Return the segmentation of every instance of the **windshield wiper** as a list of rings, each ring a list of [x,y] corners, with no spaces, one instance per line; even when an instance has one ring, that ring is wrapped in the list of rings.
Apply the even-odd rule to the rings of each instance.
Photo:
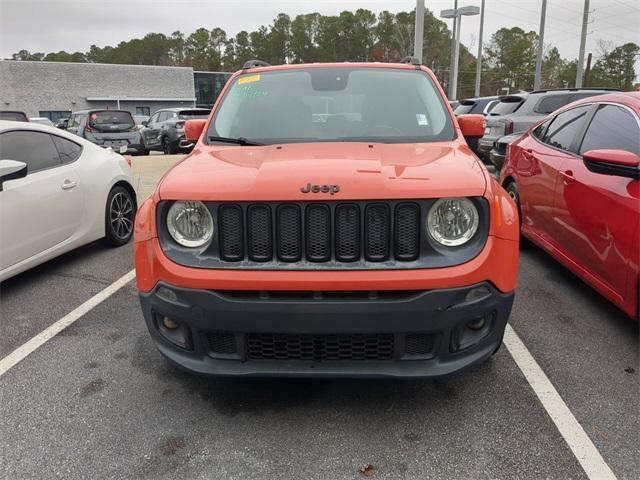
[[[208,141],[215,141],[219,142],[232,143],[244,146],[258,146],[265,145],[262,143],[254,142],[249,140],[244,137],[233,138],[231,137],[207,136]]]

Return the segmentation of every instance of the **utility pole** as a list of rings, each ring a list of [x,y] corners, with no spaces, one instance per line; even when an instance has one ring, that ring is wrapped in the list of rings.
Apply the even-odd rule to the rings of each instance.
[[[482,65],[483,43],[483,30],[485,7],[485,0],[482,0],[481,6],[479,38],[476,73],[475,85],[475,89],[474,96],[479,98],[480,94],[481,75]]]
[[[585,88],[589,86],[589,77],[591,70],[592,57],[592,53],[589,53],[587,57],[587,64],[586,69],[584,75],[584,86]]]
[[[542,58],[543,54],[544,35],[546,14],[546,10],[547,0],[542,0],[542,4],[540,21],[539,36],[537,50],[537,54],[535,71],[534,84],[534,90],[540,89],[541,79]]]
[[[454,61],[456,46],[456,42],[457,20],[457,16],[454,16],[453,19],[451,53],[449,76],[448,94],[450,100],[454,100],[455,98],[451,96],[452,90],[453,79],[454,71]],[[458,4],[458,0],[454,0],[454,11],[457,11]]]
[[[577,67],[576,79],[575,86],[577,88],[581,88],[583,83],[583,76],[584,60],[586,40],[588,23],[589,11],[589,0],[585,0],[584,3],[583,20],[581,36],[579,55]]]
[[[423,46],[424,26],[425,4],[424,0],[417,0],[416,5],[415,29],[414,42],[414,57],[415,57],[422,62],[423,58]]]

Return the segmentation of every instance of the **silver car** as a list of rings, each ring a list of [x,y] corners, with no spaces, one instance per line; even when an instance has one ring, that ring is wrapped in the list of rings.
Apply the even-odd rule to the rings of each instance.
[[[486,125],[485,134],[478,142],[477,154],[488,161],[495,141],[506,135],[524,131],[552,112],[570,103],[579,99],[603,94],[616,89],[602,88],[582,88],[580,89],[563,89],[539,90],[527,93],[514,94],[500,97],[500,103],[494,107],[486,118]]]
[[[127,153],[140,154],[145,154],[146,150],[141,139],[141,134],[131,113],[124,110],[101,110],[89,110],[73,112],[69,119],[66,130],[102,147],[111,147],[117,151],[124,151],[123,146]]]

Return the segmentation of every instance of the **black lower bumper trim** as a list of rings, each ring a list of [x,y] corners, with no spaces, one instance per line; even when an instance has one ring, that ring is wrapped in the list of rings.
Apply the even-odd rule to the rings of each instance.
[[[515,294],[499,292],[488,282],[462,288],[409,292],[339,292],[329,292],[310,295],[305,292],[244,292],[240,293],[185,289],[160,283],[151,293],[140,293],[141,304],[148,328],[157,347],[170,363],[193,373],[215,375],[258,376],[305,376],[436,377],[450,374],[485,361],[500,346]],[[171,341],[184,328],[182,337],[192,339],[188,349]],[[174,331],[165,331],[164,324],[180,326]]]

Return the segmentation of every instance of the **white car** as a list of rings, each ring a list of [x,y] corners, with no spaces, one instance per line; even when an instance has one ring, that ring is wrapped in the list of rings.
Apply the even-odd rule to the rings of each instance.
[[[62,130],[32,123],[0,121],[0,282],[82,245],[103,238],[112,246],[124,245],[131,239],[137,204],[129,160],[109,149],[105,149]]]

